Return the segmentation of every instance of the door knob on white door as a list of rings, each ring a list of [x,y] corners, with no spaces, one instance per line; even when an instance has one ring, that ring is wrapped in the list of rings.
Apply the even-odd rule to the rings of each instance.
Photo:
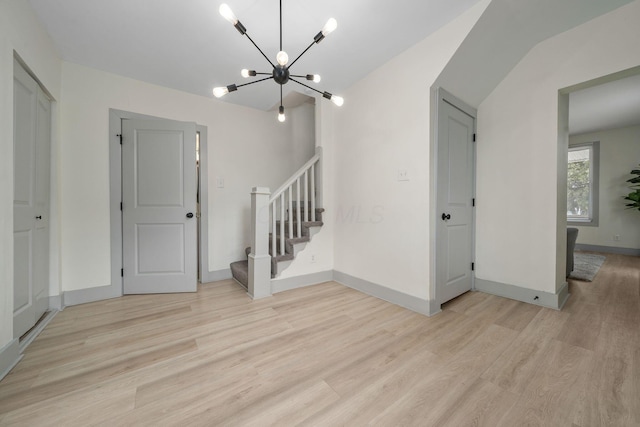
[[[448,214],[443,213],[442,216],[442,220],[450,220],[452,215]]]
[[[190,218],[194,218],[192,217],[194,216],[192,212],[190,212],[186,214],[186,217],[190,219]]]

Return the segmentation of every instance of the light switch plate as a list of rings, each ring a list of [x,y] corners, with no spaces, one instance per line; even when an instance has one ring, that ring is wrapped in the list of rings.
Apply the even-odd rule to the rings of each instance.
[[[409,174],[408,170],[404,169],[400,169],[399,171],[398,169],[397,180],[400,181],[409,181]]]

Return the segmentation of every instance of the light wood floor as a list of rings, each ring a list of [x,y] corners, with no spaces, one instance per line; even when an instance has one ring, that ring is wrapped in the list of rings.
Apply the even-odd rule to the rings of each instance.
[[[575,426],[640,426],[640,258],[610,255],[593,283],[570,282],[571,301],[560,312],[472,291],[447,304],[442,313],[430,319],[331,282],[284,293],[259,301],[251,301],[240,287],[229,280],[202,286],[197,294],[133,296],[64,309],[30,346],[20,364],[0,384],[0,425],[58,426],[195,425],[318,425],[515,426],[526,425]]]

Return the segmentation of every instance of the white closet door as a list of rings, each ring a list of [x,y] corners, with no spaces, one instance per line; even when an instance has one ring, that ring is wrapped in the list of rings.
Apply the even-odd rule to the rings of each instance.
[[[50,157],[50,133],[51,121],[50,102],[35,80],[14,59],[14,337],[19,337],[29,330],[45,312],[48,308],[49,221]]]

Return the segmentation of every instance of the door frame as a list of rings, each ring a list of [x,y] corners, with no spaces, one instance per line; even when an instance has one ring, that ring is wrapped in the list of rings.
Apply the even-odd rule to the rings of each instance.
[[[438,286],[436,273],[437,261],[438,233],[437,235],[438,209],[438,160],[440,140],[439,121],[443,105],[447,103],[473,118],[474,135],[477,129],[477,110],[441,87],[432,88],[432,100],[431,104],[435,110],[435,114],[432,114],[432,136],[430,168],[431,172],[430,201],[430,258],[429,262],[430,268],[429,316],[433,315],[441,311],[441,303],[438,293]],[[471,233],[471,257],[475,263],[476,221],[476,210],[475,207],[472,211]],[[474,142],[473,147],[473,169],[472,174],[473,178],[472,191],[473,196],[475,200],[477,173],[476,164],[477,148]],[[475,271],[471,271],[471,290],[475,290]]]
[[[165,120],[176,120],[115,109],[109,109],[109,133],[108,137],[109,149],[110,216],[110,259],[110,285],[84,290],[80,293],[65,293],[65,305],[73,305],[123,296],[123,279],[121,275],[123,251],[122,244],[122,217],[120,207],[122,199],[122,176],[120,136],[122,119]],[[196,129],[200,134],[200,192],[201,210],[199,244],[199,260],[201,271],[208,272],[208,185],[207,130],[205,126],[196,125]]]

